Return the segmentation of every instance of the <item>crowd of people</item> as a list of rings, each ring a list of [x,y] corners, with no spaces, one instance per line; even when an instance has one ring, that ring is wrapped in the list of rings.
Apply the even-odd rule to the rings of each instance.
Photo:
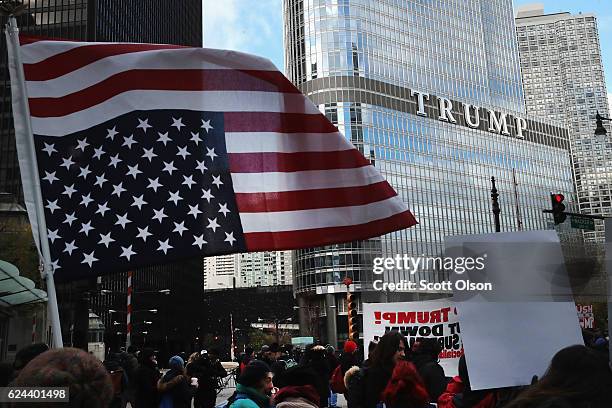
[[[275,343],[263,346],[257,353],[249,347],[237,358],[236,389],[225,404],[225,408],[336,408],[338,394],[343,393],[349,408],[426,408],[435,405],[440,408],[612,408],[612,370],[608,360],[607,345],[596,339],[585,339],[587,346],[577,345],[562,349],[555,354],[546,373],[540,378],[534,377],[530,386],[472,391],[465,356],[460,357],[458,376],[448,378],[437,360],[441,350],[437,340],[422,338],[410,343],[398,332],[392,330],[368,346],[363,360],[358,345],[348,339],[339,352],[329,345],[314,344],[303,349]],[[168,360],[168,370],[160,371],[155,351],[147,348],[139,351],[133,348],[109,355],[104,362],[79,349],[67,348],[50,350],[45,344],[34,344],[19,351],[13,364],[0,364],[0,386],[20,386],[69,387],[70,403],[45,403],[44,407],[124,408],[129,404],[133,408],[215,408],[220,379],[229,375],[220,362],[218,350],[204,350],[188,355],[175,355]]]
[[[342,351],[338,354],[332,346],[312,345],[303,350],[275,344],[264,346],[257,356],[251,348],[239,357],[240,367],[236,391],[227,403],[226,408],[336,408],[337,393],[343,393],[349,408],[423,408],[436,406],[442,408],[597,408],[612,407],[612,369],[608,360],[607,342],[584,337],[586,346],[576,345],[562,349],[555,354],[546,373],[540,378],[534,377],[530,386],[480,390],[471,390],[465,355],[459,361],[459,376],[448,378],[438,360],[441,348],[437,339],[424,338],[416,339],[411,346],[399,332],[393,331],[386,334],[377,343],[371,342],[362,362],[357,344],[350,340],[346,341]]]
[[[76,348],[66,348],[50,350],[46,344],[36,343],[24,348],[17,353],[13,364],[0,364],[0,387],[13,386],[20,387],[33,386],[56,387],[68,387],[71,405],[58,402],[57,407],[108,408],[126,408],[129,402],[131,408],[215,408],[219,379],[229,375],[220,362],[218,350],[202,350],[189,356],[175,355],[168,360],[168,370],[159,370],[156,352],[150,348],[139,350],[133,347],[119,353],[110,353],[103,363],[91,354]],[[52,408],[53,404],[45,402],[45,407]]]

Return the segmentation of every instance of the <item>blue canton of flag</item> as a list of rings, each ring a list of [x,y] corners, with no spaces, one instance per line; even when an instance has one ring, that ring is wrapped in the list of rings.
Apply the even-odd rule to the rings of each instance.
[[[53,267],[61,270],[61,279],[66,279],[147,265],[164,263],[189,256],[246,251],[229,169],[223,126],[223,114],[180,110],[133,111],[87,130],[63,137],[35,136],[38,161]]]

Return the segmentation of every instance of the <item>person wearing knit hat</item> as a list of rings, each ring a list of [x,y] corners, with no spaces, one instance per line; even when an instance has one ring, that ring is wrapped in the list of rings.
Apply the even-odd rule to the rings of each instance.
[[[340,357],[340,364],[342,372],[342,378],[350,368],[354,366],[360,366],[360,362],[357,355],[358,347],[357,343],[351,340],[348,340],[344,342],[343,352]]]
[[[135,386],[134,408],[142,408],[157,407],[159,403],[158,397],[157,386],[158,381],[161,377],[157,364],[156,354],[154,350],[150,348],[144,348],[138,355],[139,364],[134,376]]]
[[[320,397],[314,385],[319,381],[317,374],[311,369],[305,367],[297,366],[285,371],[279,381],[278,387],[281,387],[274,397],[275,408],[320,408]]]
[[[270,395],[274,387],[272,380],[273,376],[269,366],[261,360],[252,360],[244,369],[237,380],[236,391],[230,398],[227,406],[230,408],[271,408],[271,403]]]
[[[56,407],[87,408],[104,408],[108,407],[113,396],[113,387],[110,376],[105,368],[97,358],[82,350],[74,348],[63,348],[46,351],[34,358],[22,369],[12,385],[16,387],[67,387],[70,402],[49,402],[41,405],[50,408]]]
[[[355,353],[358,347],[357,343],[351,340],[347,340],[344,344],[344,345],[343,349],[344,353]]]
[[[158,382],[157,389],[162,395],[160,407],[185,408],[191,408],[191,401],[195,391],[195,387],[191,386],[191,382],[185,374],[184,365],[184,360],[177,355],[170,358],[169,363],[169,371],[165,373],[163,377]]]

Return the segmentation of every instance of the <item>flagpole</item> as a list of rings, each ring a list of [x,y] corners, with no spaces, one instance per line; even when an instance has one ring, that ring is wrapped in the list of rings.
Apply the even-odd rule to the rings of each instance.
[[[235,345],[234,338],[233,317],[232,312],[231,314],[230,312],[230,324],[231,338],[231,342],[230,357],[231,361],[234,361],[235,357],[234,350]]]
[[[38,175],[39,175],[33,138],[23,67],[20,54],[19,31],[14,14],[10,14],[6,29],[6,35],[9,59],[9,67],[12,77],[11,82],[16,83],[16,87],[12,85],[12,97],[13,113],[18,150],[21,144],[21,163],[27,163],[27,168],[21,168],[22,180],[26,179],[28,183],[32,183],[32,196],[35,213],[35,223],[30,222],[37,227],[38,245],[43,264],[43,271],[47,287],[48,309],[52,330],[52,348],[63,348],[58,306],[45,219],[44,208]]]

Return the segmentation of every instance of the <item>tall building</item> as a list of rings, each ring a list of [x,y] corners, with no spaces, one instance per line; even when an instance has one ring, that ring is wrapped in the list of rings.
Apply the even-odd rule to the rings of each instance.
[[[204,290],[223,289],[227,289],[236,286],[236,277],[238,266],[238,262],[237,255],[231,254],[222,256],[208,257],[204,257]]]
[[[609,118],[609,108],[603,70],[596,15],[589,13],[575,15],[565,12],[561,13],[545,14],[543,5],[535,4],[519,9],[516,20],[516,31],[518,40],[522,75],[525,90],[527,113],[554,120],[569,129],[574,173],[579,208],[583,214],[612,215],[612,140],[610,134],[594,136],[596,112]],[[585,242],[604,242],[603,221],[597,221],[595,232],[585,232]]]
[[[374,287],[373,258],[379,257],[443,255],[443,236],[494,232],[491,208],[491,176],[495,177],[500,195],[502,231],[552,228],[552,218],[541,211],[550,206],[549,191],[561,191],[571,202],[574,192],[569,152],[568,131],[556,122],[526,114],[511,0],[440,1],[283,0],[285,72],[293,83],[302,90],[358,149],[377,167],[410,207],[419,222],[417,226],[367,241],[296,251],[294,255],[294,288],[300,309],[300,325],[307,328],[309,315],[326,316],[322,336],[330,342],[347,337],[343,277],[351,277],[359,294],[357,303],[428,297],[428,293],[385,293]],[[437,281],[448,279],[448,271],[424,268],[411,277],[403,270],[391,270],[381,276],[386,282],[397,282],[403,279]]]
[[[27,6],[27,13],[17,19],[21,33],[30,35],[88,41],[167,43],[202,47],[202,0],[183,0],[179,2],[173,2],[162,0],[130,0],[126,1],[104,0],[25,0],[20,2]],[[7,192],[19,197],[23,197],[16,151],[12,116],[10,82],[6,61],[7,57],[6,43],[3,29],[0,38],[0,192]],[[0,25],[4,27],[7,17],[0,17]]]
[[[183,0],[179,2],[160,0],[129,0],[125,1],[103,0],[27,0],[20,2],[27,6],[27,12],[17,19],[21,34],[86,41],[165,43],[193,46],[202,46],[202,0]],[[166,297],[167,307],[163,307],[164,318],[146,320],[145,312],[137,317],[142,321],[152,321],[152,327],[148,330],[142,326],[134,329],[134,344],[148,344],[160,348],[162,355],[166,350],[188,349],[180,334],[195,330],[192,326],[198,326],[192,301],[202,299],[202,259],[197,259],[142,269],[134,272],[135,291],[144,292],[142,297],[134,296],[133,310],[150,309],[157,299],[150,296],[164,289],[170,289],[171,296]],[[87,343],[89,308],[101,317],[106,327],[105,342],[115,348],[125,341],[125,326],[115,325],[115,317],[110,316],[109,309],[125,314],[126,307],[127,273],[117,273],[103,277],[99,280],[78,281],[57,285],[60,314],[64,344],[82,347]],[[0,192],[8,192],[23,199],[16,149],[12,115],[10,81],[7,66],[6,42],[2,31],[0,42]],[[170,317],[175,315],[195,316],[182,322],[169,321]],[[0,25],[5,26],[6,18],[0,17]],[[101,289],[112,292],[103,296]],[[171,330],[164,336],[160,335],[166,329]]]
[[[292,251],[268,251],[210,257],[204,259],[204,290],[218,289],[259,287],[266,286],[291,285],[292,281]]]

